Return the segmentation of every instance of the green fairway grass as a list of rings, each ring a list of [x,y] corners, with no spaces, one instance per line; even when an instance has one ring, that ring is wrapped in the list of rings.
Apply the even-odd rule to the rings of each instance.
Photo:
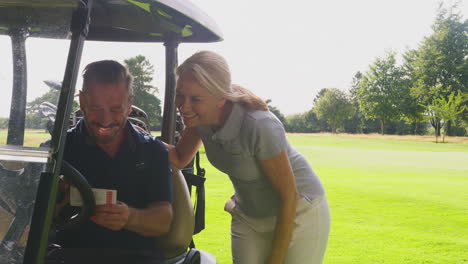
[[[321,179],[326,189],[332,217],[331,233],[324,264],[468,264],[468,140],[446,138],[449,143],[439,144],[433,143],[432,139],[415,137],[330,135],[301,134],[289,134],[288,139],[295,148],[306,156]],[[223,211],[224,203],[232,195],[233,189],[228,177],[210,166],[202,148],[201,153],[202,167],[206,168],[206,229],[194,237],[195,246],[214,254],[220,264],[231,264],[230,233],[230,215]],[[24,145],[36,146],[50,137],[43,131],[28,131]],[[0,130],[0,144],[4,144],[6,137],[6,131]]]
[[[329,244],[324,263],[331,264],[369,264],[380,263],[391,264],[468,263],[468,144],[456,143],[437,144],[427,141],[390,139],[385,137],[371,138],[362,138],[331,136],[299,135],[288,135],[291,144],[306,156],[321,179],[326,189],[332,216],[332,223]],[[195,237],[195,242],[198,247],[214,254],[220,263],[231,263],[229,230],[230,226],[230,216],[222,210],[224,203],[232,193],[232,187],[227,177],[209,165],[206,157],[202,157],[207,173],[206,191],[207,199],[207,217],[206,230]]]
[[[39,147],[39,145],[49,139],[50,139],[50,134],[43,129],[39,130],[39,129],[29,129],[25,131],[24,140],[24,145],[30,147]],[[7,129],[0,129],[0,145],[2,145],[6,144],[7,139],[8,131]]]

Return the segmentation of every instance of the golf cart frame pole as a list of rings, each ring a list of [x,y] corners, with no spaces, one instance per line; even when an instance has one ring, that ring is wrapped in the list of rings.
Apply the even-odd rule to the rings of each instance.
[[[73,13],[71,23],[71,29],[72,35],[66,67],[57,109],[56,119],[51,142],[51,156],[48,162],[49,166],[41,176],[37,193],[34,211],[32,218],[30,231],[23,264],[43,264],[45,258],[49,235],[49,230],[51,226],[56,201],[58,185],[58,177],[60,173],[67,130],[69,125],[69,117],[71,113],[72,103],[74,99],[74,93],[84,42],[88,33],[90,21],[90,16],[93,0],[81,0],[77,8]]]
[[[11,38],[13,50],[13,85],[11,105],[9,120],[7,140],[7,144],[12,145],[23,145],[24,141],[25,118],[27,95],[27,64],[25,42],[29,34],[27,28],[16,28],[10,30],[9,34]]]
[[[178,53],[177,51],[179,42],[177,40],[175,34],[169,35],[164,43],[165,48],[166,64],[166,81],[164,102],[164,106],[162,126],[161,137],[163,141],[169,144],[175,144],[174,137],[176,121],[175,93],[176,83],[176,77],[175,73],[178,62]]]

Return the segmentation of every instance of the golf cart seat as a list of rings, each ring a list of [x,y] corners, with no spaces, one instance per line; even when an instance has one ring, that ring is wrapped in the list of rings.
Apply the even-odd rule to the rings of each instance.
[[[176,168],[172,168],[173,190],[173,218],[170,230],[165,236],[158,238],[157,246],[162,250],[166,260],[163,264],[184,264],[192,263],[213,264],[217,264],[215,257],[205,251],[194,248],[190,248],[195,225],[194,211],[190,193],[182,171]]]
[[[163,250],[165,258],[170,259],[178,256],[187,251],[191,241],[194,228],[194,219],[192,201],[182,172],[176,168],[172,168],[173,190],[173,218],[170,230],[167,234],[159,238],[158,239],[157,246]]]

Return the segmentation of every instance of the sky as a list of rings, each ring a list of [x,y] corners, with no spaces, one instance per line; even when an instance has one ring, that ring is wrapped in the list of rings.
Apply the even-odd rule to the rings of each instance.
[[[365,72],[376,57],[382,57],[390,50],[402,55],[406,50],[417,48],[424,37],[432,34],[431,26],[434,22],[439,0],[329,0],[325,1],[309,0],[290,0],[286,1],[268,0],[239,0],[235,1],[191,0],[216,22],[223,33],[224,41],[206,44],[180,44],[179,49],[179,63],[195,52],[201,50],[212,50],[224,56],[230,65],[233,82],[248,88],[264,99],[271,99],[273,104],[286,116],[311,110],[313,99],[321,88],[337,88],[348,91],[354,74],[358,71]],[[28,78],[28,102],[49,90],[42,80],[62,80],[69,42],[64,41],[37,39],[29,38],[27,42]],[[160,44],[116,43],[106,42],[102,43],[88,41],[85,45],[80,69],[90,62],[103,59],[114,59],[120,61],[140,54],[146,56],[154,66],[155,72],[153,84],[160,88],[159,98],[163,99],[165,69],[164,68],[164,47]],[[12,81],[11,45],[9,38],[2,36],[0,40],[0,116],[5,118],[9,115]],[[458,9],[466,20],[468,13],[468,4],[466,0],[460,2]],[[81,85],[81,78],[78,78],[76,91]],[[445,6],[449,6],[452,0],[444,0]]]

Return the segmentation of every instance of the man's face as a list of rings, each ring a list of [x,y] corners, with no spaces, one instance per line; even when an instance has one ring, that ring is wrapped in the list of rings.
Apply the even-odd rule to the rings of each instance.
[[[104,84],[92,82],[88,85],[86,92],[80,92],[80,107],[83,113],[89,135],[94,139],[96,144],[119,144],[118,139],[122,139],[124,136],[124,129],[127,118],[131,111],[132,99],[129,95],[124,83],[114,84]]]

